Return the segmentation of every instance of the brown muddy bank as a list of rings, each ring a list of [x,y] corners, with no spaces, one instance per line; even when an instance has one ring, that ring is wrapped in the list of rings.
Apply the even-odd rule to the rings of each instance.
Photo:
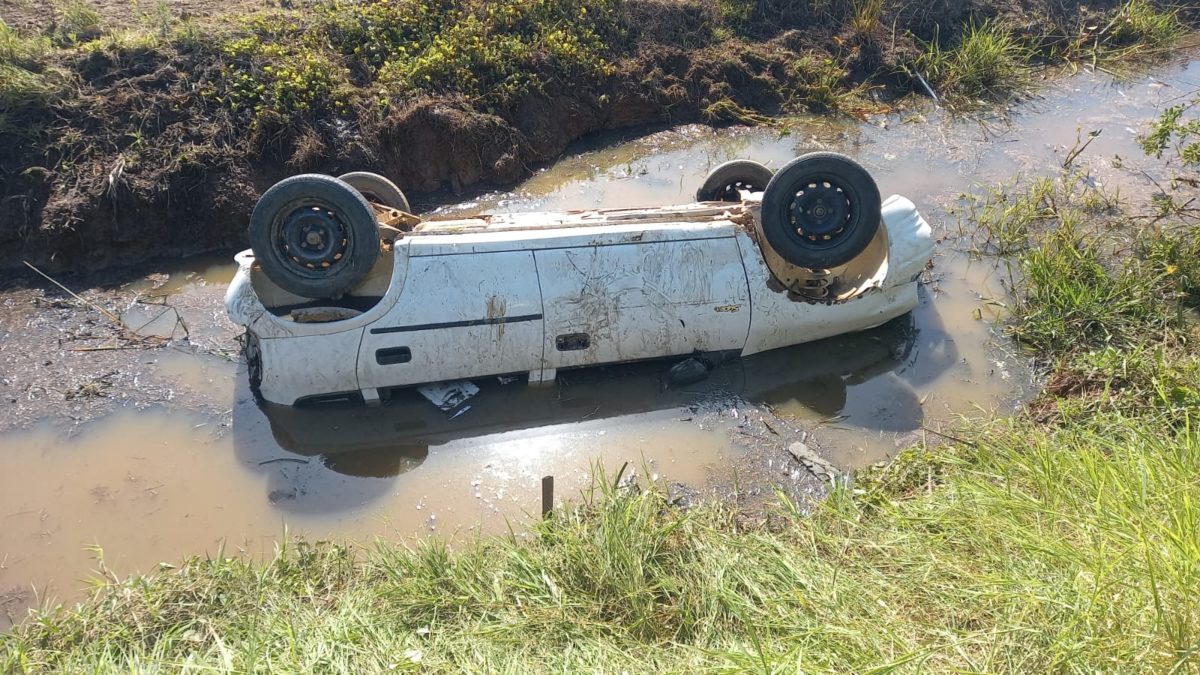
[[[284,176],[303,171],[330,173],[369,169],[390,176],[408,193],[458,192],[476,185],[511,185],[539,165],[555,160],[573,140],[606,130],[698,120],[730,124],[804,108],[838,108],[855,115],[909,93],[914,85],[906,71],[929,41],[953,45],[965,27],[993,17],[1049,53],[1056,41],[1075,39],[1126,3],[1111,0],[1086,3],[1044,0],[905,3],[889,2],[869,26],[856,22],[857,3],[740,3],[772,7],[773,19],[730,30],[727,2],[674,2],[643,0],[615,4],[623,44],[605,46],[611,67],[572,80],[535,56],[529,78],[536,85],[503,100],[455,93],[452,85],[380,108],[362,77],[348,107],[292,117],[287,123],[268,128],[235,114],[205,94],[226,85],[232,71],[227,52],[197,36],[137,46],[119,45],[55,50],[43,72],[67,79],[71,94],[34,103],[0,100],[0,238],[0,271],[21,271],[26,260],[54,272],[92,272],[154,258],[245,247],[247,220],[259,193]],[[850,103],[839,98],[853,89],[860,94]]]

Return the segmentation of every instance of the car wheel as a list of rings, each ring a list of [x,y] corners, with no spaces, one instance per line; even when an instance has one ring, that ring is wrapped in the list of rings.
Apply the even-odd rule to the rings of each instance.
[[[756,162],[748,160],[734,160],[720,165],[711,172],[696,193],[696,200],[701,202],[706,201],[742,202],[741,191],[761,192],[765,189],[773,175],[770,169]]]
[[[850,262],[868,246],[877,233],[881,219],[881,198],[877,185],[866,169],[848,157],[837,153],[819,152],[800,156],[784,167],[771,179],[764,194],[761,215],[762,230],[772,248],[789,263],[809,269],[829,269]]]
[[[408,213],[411,213],[409,202],[397,185],[387,178],[381,175],[369,172],[353,172],[340,175],[338,179],[348,184],[357,190],[370,201]]]
[[[372,207],[358,191],[340,179],[318,174],[304,174],[285,179],[272,187],[259,198],[250,220],[250,241],[256,259],[269,279],[285,290],[300,296],[313,299],[338,297],[359,283],[373,267],[380,253],[378,224]]]

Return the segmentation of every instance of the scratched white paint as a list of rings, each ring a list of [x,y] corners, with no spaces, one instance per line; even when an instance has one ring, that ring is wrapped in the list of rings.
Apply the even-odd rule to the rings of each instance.
[[[712,351],[741,349],[749,324],[749,290],[732,226],[725,237],[678,241],[536,251],[546,319],[545,354],[548,367],[561,368]],[[586,350],[558,351],[557,336],[585,333],[591,344]]]

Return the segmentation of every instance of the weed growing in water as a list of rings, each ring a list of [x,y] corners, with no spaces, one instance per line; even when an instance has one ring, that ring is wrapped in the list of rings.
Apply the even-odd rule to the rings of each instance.
[[[1196,95],[1191,101],[1167,108],[1158,119],[1152,124],[1150,132],[1142,138],[1142,149],[1160,159],[1166,152],[1172,152],[1186,165],[1193,168],[1200,167],[1200,117],[1195,116],[1195,111],[1200,105],[1200,95]]]
[[[991,187],[982,196],[964,195],[968,208],[965,219],[959,222],[959,234],[971,241],[974,252],[985,255],[1010,256],[1025,252],[1043,234],[1059,225],[1077,228],[1091,217],[1113,212],[1119,205],[1120,193],[1109,193],[1090,181],[1086,175],[1074,172],[1065,172],[1056,178],[1047,177],[1035,178],[1023,187],[1015,182]]]

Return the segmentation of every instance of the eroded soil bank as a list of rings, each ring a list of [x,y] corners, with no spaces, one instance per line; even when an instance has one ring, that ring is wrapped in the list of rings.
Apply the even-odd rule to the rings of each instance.
[[[260,192],[292,173],[370,170],[387,175],[413,195],[511,184],[561,154],[570,142],[596,132],[656,123],[753,121],[757,116],[811,108],[864,117],[914,90],[930,44],[956,48],[969,28],[994,19],[1019,47],[1003,58],[1037,62],[1081,58],[1081,45],[1122,47],[1141,39],[1123,1],[1065,2],[1046,0],[907,3],[609,0],[560,0],[527,10],[513,4],[446,2],[403,4],[407,15],[370,2],[350,10],[319,2],[230,21],[141,13],[139,33],[120,32],[136,20],[110,7],[85,27],[63,27],[69,17],[41,3],[0,3],[3,18],[22,32],[8,32],[4,66],[13,77],[0,101],[0,270],[25,272],[24,260],[56,273],[125,265],[149,258],[244,247],[247,219]],[[495,41],[500,52],[452,52],[455,32],[472,21],[492,21],[505,35],[480,34],[479,46]],[[438,35],[416,35],[431,16],[449,16]],[[407,46],[423,50],[415,60],[394,59]],[[218,8],[192,1],[187,10],[202,15]],[[492,15],[508,11],[516,17],[506,24]],[[1195,18],[1188,9],[1177,14],[1184,23]]]

